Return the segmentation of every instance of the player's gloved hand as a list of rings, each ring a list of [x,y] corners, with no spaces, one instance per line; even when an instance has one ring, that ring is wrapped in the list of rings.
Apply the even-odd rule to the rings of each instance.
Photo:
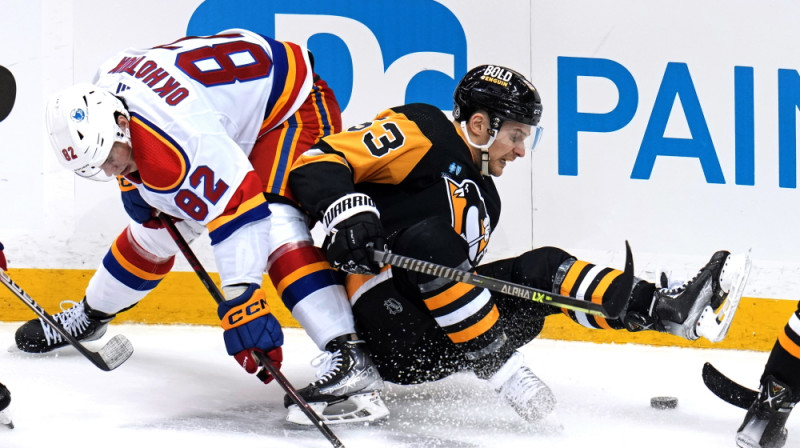
[[[352,273],[361,274],[378,274],[382,265],[373,261],[370,249],[386,250],[384,234],[378,211],[370,197],[360,193],[353,193],[342,197],[329,206],[323,217],[323,224],[328,235],[323,244],[328,259],[333,267]]]
[[[118,180],[120,187],[123,205],[127,213],[134,221],[143,225],[146,227],[155,229],[164,227],[162,222],[157,217],[157,210],[148,204],[142,197],[138,189],[133,185],[122,177],[118,176]]]
[[[221,302],[218,306],[218,314],[224,331],[223,335],[228,354],[234,357],[239,365],[243,367],[248,373],[254,373],[258,370],[259,362],[252,357],[251,351],[255,350],[266,354],[273,362],[276,368],[280,369],[282,361],[282,354],[283,334],[279,323],[268,307],[264,293],[257,284],[250,284],[244,292],[234,299]],[[274,378],[269,374],[260,371],[258,377],[267,384]]]
[[[4,247],[1,242],[0,245],[0,267],[3,271],[7,271],[7,265],[5,257],[3,252],[4,248]]]
[[[145,228],[160,229],[165,227],[164,223],[158,218],[158,210],[148,204],[144,200],[136,187],[128,183],[129,186],[123,187],[124,178],[118,177],[120,179],[121,195],[124,207],[129,216],[136,222],[142,224]],[[180,219],[172,218],[175,221],[180,221]]]

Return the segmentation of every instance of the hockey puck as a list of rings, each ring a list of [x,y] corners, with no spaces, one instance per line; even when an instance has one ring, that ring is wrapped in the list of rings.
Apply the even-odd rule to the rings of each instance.
[[[678,398],[669,396],[658,396],[651,398],[650,403],[651,407],[657,409],[673,409],[677,407],[678,403]]]

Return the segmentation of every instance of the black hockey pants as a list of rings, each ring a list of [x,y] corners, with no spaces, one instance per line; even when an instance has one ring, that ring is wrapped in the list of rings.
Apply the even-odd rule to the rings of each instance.
[[[437,380],[459,371],[476,369],[476,362],[467,359],[463,350],[454,343],[434,318],[420,295],[418,285],[430,280],[429,276],[416,274],[400,269],[388,267],[376,276],[349,275],[347,283],[358,332],[367,342],[374,360],[385,380],[400,384],[412,384]],[[560,312],[559,308],[491,291],[491,299],[500,311],[495,328],[505,334],[505,345],[496,352],[498,368],[514,350],[534,339],[541,330],[546,316]],[[477,268],[478,274],[552,291],[554,276],[560,265],[572,256],[558,248],[542,247],[525,253],[520,256],[488,263]],[[459,256],[454,257],[449,252],[461,253],[452,237],[461,238],[449,228],[434,224],[442,233],[430,232],[431,226],[421,233],[413,231],[401,234],[391,244],[392,250],[399,254],[424,258],[418,255],[437,247],[448,247],[448,253],[432,254],[424,259],[444,264],[449,257],[458,262]]]

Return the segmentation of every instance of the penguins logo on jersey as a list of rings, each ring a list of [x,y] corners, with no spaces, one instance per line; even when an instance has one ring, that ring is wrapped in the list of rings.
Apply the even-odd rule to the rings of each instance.
[[[466,179],[459,183],[445,176],[445,181],[451,205],[451,220],[454,230],[466,240],[469,246],[469,258],[472,265],[477,265],[483,256],[488,243],[491,232],[491,224],[484,200],[477,185],[472,180]]]
[[[384,306],[391,315],[395,315],[403,312],[403,307],[401,303],[396,299],[391,297],[384,301]]]

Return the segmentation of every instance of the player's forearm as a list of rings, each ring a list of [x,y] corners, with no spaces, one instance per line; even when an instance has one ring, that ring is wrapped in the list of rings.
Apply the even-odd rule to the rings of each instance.
[[[269,254],[268,239],[270,228],[270,218],[265,218],[240,228],[223,241],[213,246],[215,259],[222,286],[237,284],[262,283],[264,271],[266,267],[265,262]]]
[[[309,212],[313,218],[319,220],[330,204],[345,195],[355,192],[351,171],[344,165],[337,163],[325,161],[320,161],[295,167],[290,174],[290,187],[295,198],[304,210]]]

